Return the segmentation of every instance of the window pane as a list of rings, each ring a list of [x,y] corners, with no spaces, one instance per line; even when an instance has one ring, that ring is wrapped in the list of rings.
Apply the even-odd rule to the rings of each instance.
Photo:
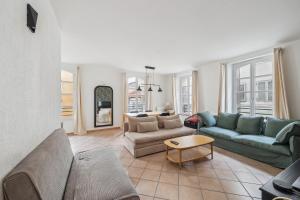
[[[272,62],[257,62],[255,65],[255,76],[259,76],[270,75],[272,74]]]
[[[239,88],[237,88],[239,92],[250,92],[251,87],[250,83],[250,79],[248,78],[246,79],[242,79],[238,80],[238,85],[237,87]]]
[[[61,85],[61,93],[64,94],[72,94],[73,90],[73,83],[71,82],[62,82]]]
[[[272,115],[272,101],[269,101],[269,98],[272,99],[272,95],[268,96],[269,94],[269,92],[256,92],[255,95],[255,115],[261,115],[265,116]]]
[[[250,66],[249,64],[241,67],[239,67],[238,74],[237,72],[238,77],[236,78],[249,78],[250,76]]]

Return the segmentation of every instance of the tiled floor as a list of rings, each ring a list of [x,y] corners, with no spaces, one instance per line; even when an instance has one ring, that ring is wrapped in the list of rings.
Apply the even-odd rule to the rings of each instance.
[[[180,200],[255,200],[262,198],[258,188],[273,176],[280,172],[280,170],[270,166],[224,150],[219,148],[215,148],[214,159],[203,159],[196,162],[185,163],[182,169],[166,160],[164,152],[151,155],[136,159],[123,147],[123,137],[120,129],[94,132],[84,136],[69,136],[74,153],[79,151],[106,147],[113,148],[120,159],[131,180],[142,200],[157,200],[161,199]]]

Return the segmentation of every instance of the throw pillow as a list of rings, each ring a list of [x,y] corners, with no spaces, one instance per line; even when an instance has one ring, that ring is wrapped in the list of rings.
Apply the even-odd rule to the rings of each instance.
[[[287,125],[280,131],[279,132],[276,136],[276,138],[274,144],[288,144],[289,142],[290,137],[296,134],[293,131],[295,125],[296,125],[300,126],[300,122],[297,121],[295,122],[290,123]]]
[[[272,118],[267,118],[267,119],[264,135],[267,136],[272,137],[276,137],[277,134],[286,126],[292,122],[294,121],[290,120],[283,120]]]
[[[137,132],[137,123],[140,122],[152,122],[157,121],[156,117],[150,116],[148,117],[128,117],[129,130],[127,131],[132,132]]]
[[[236,131],[242,134],[258,135],[262,133],[263,128],[263,124],[264,118],[262,117],[253,117],[243,116],[243,115],[239,117]]]
[[[137,132],[140,133],[150,132],[157,131],[159,130],[158,126],[158,122],[156,121],[152,122],[138,122],[137,125]]]
[[[237,123],[240,116],[240,114],[238,113],[234,114],[228,113],[220,113],[217,121],[217,127],[223,128],[231,130],[235,130],[237,127]]]
[[[204,126],[211,127],[216,125],[216,120],[214,116],[214,115],[207,111],[208,112],[203,112],[197,114],[201,117],[201,118],[203,122],[206,125]]]
[[[180,115],[172,115],[170,116],[157,116],[158,123],[158,127],[160,128],[164,128],[164,121],[167,120],[180,119],[179,116]]]
[[[183,126],[183,125],[180,119],[179,118],[177,119],[169,120],[165,120],[164,123],[164,128],[169,129],[179,128]]]

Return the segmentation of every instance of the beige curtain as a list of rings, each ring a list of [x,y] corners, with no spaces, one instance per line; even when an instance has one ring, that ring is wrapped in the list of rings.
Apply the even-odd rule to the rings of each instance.
[[[172,101],[174,102],[172,102],[174,109],[175,113],[177,113],[177,99],[176,84],[176,74],[172,74]]]
[[[192,74],[192,114],[194,114],[198,112],[199,108],[199,92],[198,88],[199,84],[198,71],[193,71]]]
[[[127,113],[128,111],[128,87],[127,74],[125,71],[122,75],[123,83],[123,94],[124,92],[123,99],[123,113]]]
[[[76,85],[77,83],[76,91],[77,89],[77,95],[76,110],[75,119],[74,134],[81,135],[83,135],[87,133],[85,125],[84,114],[82,103],[81,79],[81,76],[80,67],[77,67],[77,80]]]
[[[288,119],[290,118],[290,114],[289,112],[287,98],[285,85],[283,67],[283,62],[282,58],[283,54],[283,49],[279,48],[275,48],[274,51],[274,101],[274,115],[279,118],[282,119]]]
[[[226,90],[226,65],[224,64],[220,64],[220,68],[219,81],[219,86],[218,103],[217,111],[218,113],[222,112],[225,112]]]

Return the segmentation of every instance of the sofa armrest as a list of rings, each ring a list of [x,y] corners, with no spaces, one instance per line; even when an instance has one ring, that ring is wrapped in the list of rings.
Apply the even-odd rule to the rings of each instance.
[[[289,141],[290,149],[292,153],[292,157],[293,161],[295,161],[300,158],[300,136],[294,136],[290,137]]]

